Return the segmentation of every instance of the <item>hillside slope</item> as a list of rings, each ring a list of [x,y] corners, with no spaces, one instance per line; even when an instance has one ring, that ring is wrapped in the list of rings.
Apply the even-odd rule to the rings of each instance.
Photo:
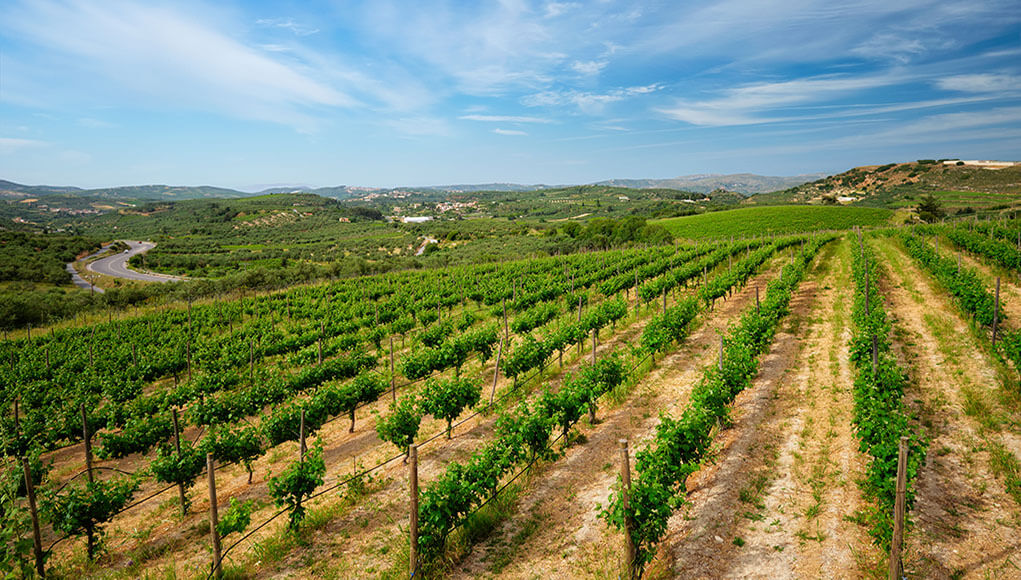
[[[990,162],[947,160],[921,160],[912,162],[857,167],[845,172],[781,191],[753,196],[743,203],[756,205],[840,203],[894,208],[914,206],[921,195],[932,194],[939,198],[948,209],[1003,209],[1021,202],[1021,164],[1010,162]]]

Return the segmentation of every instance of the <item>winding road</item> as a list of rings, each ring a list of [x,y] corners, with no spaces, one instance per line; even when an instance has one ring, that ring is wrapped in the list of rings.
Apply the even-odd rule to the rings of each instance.
[[[131,249],[108,257],[100,259],[88,264],[87,269],[103,275],[131,280],[162,283],[183,280],[183,278],[166,275],[144,273],[129,269],[127,265],[128,260],[134,255],[146,252],[157,245],[152,242],[141,242],[122,240]]]

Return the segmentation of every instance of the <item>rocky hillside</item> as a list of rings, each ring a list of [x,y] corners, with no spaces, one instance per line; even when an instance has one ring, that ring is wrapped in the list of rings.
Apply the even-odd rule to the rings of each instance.
[[[834,203],[899,207],[920,195],[931,193],[948,199],[950,205],[974,205],[983,206],[1015,203],[1021,193],[1021,162],[966,161],[962,160],[919,160],[911,162],[857,167],[845,172],[781,191],[753,196],[745,203],[760,204],[799,203],[819,204]]]

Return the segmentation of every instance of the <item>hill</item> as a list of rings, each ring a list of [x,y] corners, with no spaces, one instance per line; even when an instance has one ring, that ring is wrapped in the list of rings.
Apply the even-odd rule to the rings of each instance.
[[[947,210],[954,211],[988,211],[1018,207],[1021,201],[1021,164],[1009,162],[991,162],[948,160],[921,160],[912,162],[857,167],[845,172],[781,191],[753,196],[743,203],[750,204],[845,204],[891,208],[914,207],[921,196],[931,194],[940,199]]]
[[[675,236],[689,239],[739,237],[754,235],[776,234],[836,229],[848,229],[855,225],[876,226],[887,224],[894,213],[890,210],[881,208],[819,207],[798,206],[774,206],[776,207],[744,208],[713,212],[698,215],[656,220],[649,223],[663,226]]]
[[[800,185],[824,177],[821,173],[792,176],[768,176],[746,173],[737,174],[698,174],[666,179],[615,179],[599,182],[595,185],[606,185],[630,188],[667,188],[706,193],[719,189],[745,194],[751,194],[775,191]]]

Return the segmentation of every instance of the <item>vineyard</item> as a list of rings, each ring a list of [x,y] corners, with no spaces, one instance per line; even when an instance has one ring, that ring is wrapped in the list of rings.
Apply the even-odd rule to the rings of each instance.
[[[888,213],[867,209],[874,229],[730,237],[732,223],[719,223],[716,239],[350,278],[278,291],[170,304],[146,312],[25,331],[0,344],[0,439],[4,457],[0,496],[0,571],[7,577],[346,578],[475,577],[781,578],[826,577],[1019,578],[1021,567],[1021,224],[982,222],[883,229]]]

